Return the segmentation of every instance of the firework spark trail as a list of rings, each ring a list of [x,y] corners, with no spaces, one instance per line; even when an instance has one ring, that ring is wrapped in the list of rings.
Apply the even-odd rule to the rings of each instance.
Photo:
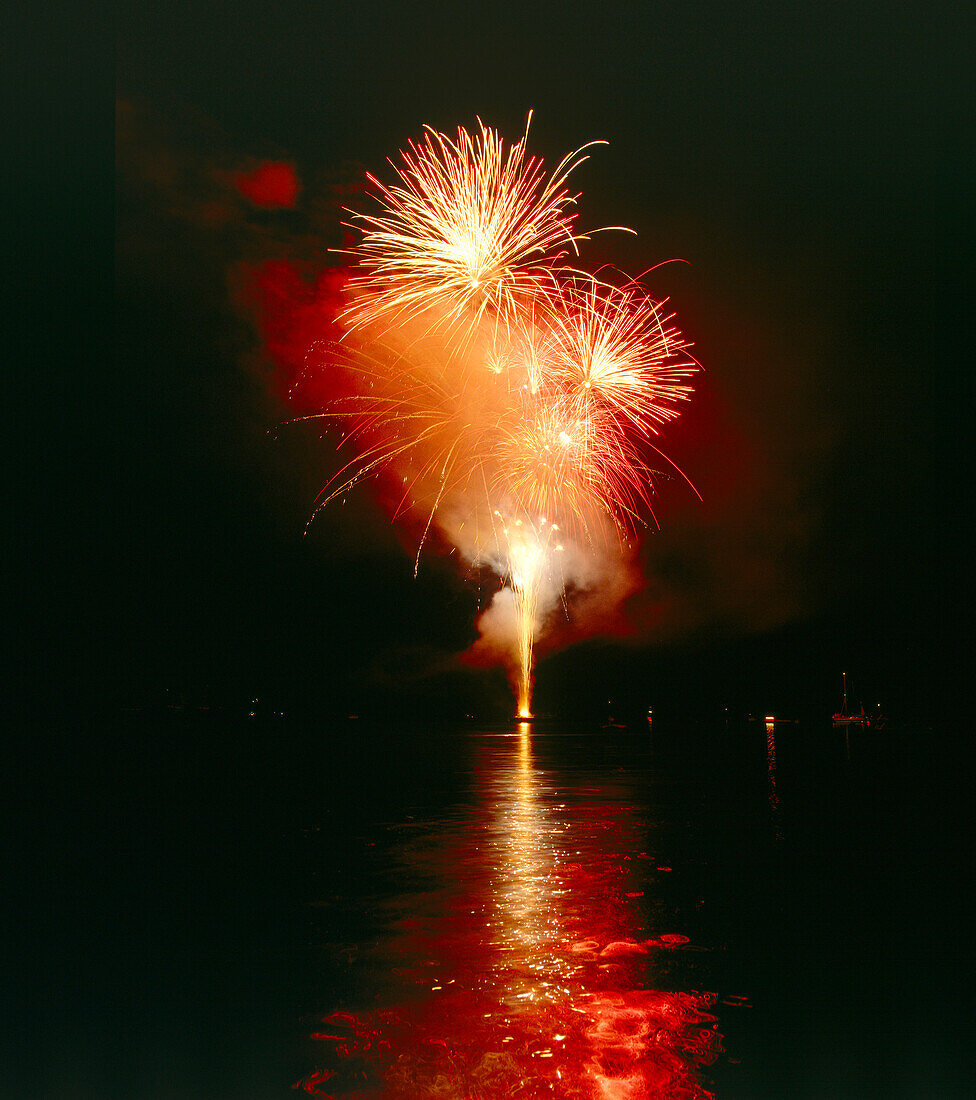
[[[634,280],[619,287],[565,263],[587,237],[574,232],[577,196],[566,189],[568,175],[586,159],[583,148],[567,156],[548,177],[540,159],[526,157],[527,134],[508,149],[498,133],[480,123],[474,135],[459,127],[456,141],[431,129],[404,153],[397,184],[388,188],[372,177],[379,212],[352,215],[363,239],[350,253],[355,259],[341,341],[316,350],[324,365],[345,377],[344,393],[318,415],[341,418],[353,456],[320,494],[320,508],[365,477],[379,474],[400,487],[393,517],[415,511],[422,525],[420,547],[434,524],[473,565],[488,564],[500,575],[515,613],[506,640],[520,715],[530,713],[533,648],[547,612],[575,575],[559,559],[579,561],[621,548],[652,511],[654,437],[690,395],[695,363],[670,314]],[[487,612],[478,624],[486,632]]]

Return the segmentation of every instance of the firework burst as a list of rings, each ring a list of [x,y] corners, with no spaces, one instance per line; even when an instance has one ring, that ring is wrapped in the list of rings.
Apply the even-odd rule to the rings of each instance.
[[[659,452],[651,440],[689,397],[696,364],[666,308],[632,280],[619,287],[568,265],[584,237],[574,231],[576,199],[566,188],[567,177],[585,158],[584,147],[564,159],[551,175],[525,151],[527,135],[508,148],[497,132],[480,124],[474,135],[460,128],[455,141],[431,129],[404,153],[396,184],[387,188],[371,176],[381,210],[352,216],[362,232],[340,341],[324,349],[323,361],[346,379],[335,401],[318,415],[340,418],[353,455],[319,497],[321,507],[367,476],[380,475],[394,488],[394,515],[417,512],[422,529],[417,552],[435,523],[472,564],[488,563],[499,573],[516,609],[509,642],[520,714],[530,711],[533,644],[553,598],[566,584],[564,549],[579,558],[594,546],[622,545],[652,510],[654,476],[648,459]]]
[[[392,328],[420,315],[431,315],[432,326],[474,328],[486,317],[510,323],[543,295],[558,291],[557,278],[560,261],[587,238],[574,233],[576,195],[565,188],[569,174],[585,160],[586,146],[567,156],[549,177],[540,160],[526,155],[527,135],[506,150],[502,136],[480,122],[474,135],[459,126],[456,141],[428,127],[422,140],[401,151],[403,167],[395,168],[400,183],[387,187],[369,174],[382,210],[374,214],[353,213],[354,225],[362,231],[362,243],[350,253],[359,262],[359,273],[352,281],[353,302],[347,316],[353,328],[373,324]]]
[[[634,284],[622,290],[592,278],[575,281],[566,289],[564,310],[554,313],[555,340],[551,364],[550,385],[569,394],[583,417],[594,406],[610,415],[622,430],[633,429],[642,436],[656,431],[656,426],[678,415],[677,405],[692,393],[688,380],[697,366],[685,353],[688,346],[672,324],[673,314],[665,315],[663,307]]]

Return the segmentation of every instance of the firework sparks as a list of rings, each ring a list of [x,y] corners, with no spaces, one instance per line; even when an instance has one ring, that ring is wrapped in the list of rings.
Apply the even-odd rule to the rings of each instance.
[[[588,278],[581,289],[578,282],[567,290],[568,308],[555,316],[556,342],[551,382],[554,387],[569,392],[580,409],[580,416],[586,416],[590,405],[604,409],[619,422],[621,428],[631,427],[642,435],[656,431],[656,426],[678,415],[676,403],[688,398],[692,389],[687,381],[696,365],[683,354],[688,346],[671,323],[674,315],[663,315],[663,303],[654,302],[636,286],[621,290]]]
[[[534,641],[567,581],[565,558],[581,559],[596,545],[620,547],[651,510],[653,437],[690,395],[695,363],[669,312],[634,282],[618,287],[567,265],[585,236],[574,232],[576,195],[566,189],[567,176],[585,159],[584,147],[565,158],[551,175],[526,151],[527,133],[509,148],[497,132],[481,124],[473,135],[459,127],[456,141],[430,129],[402,155],[397,184],[387,187],[371,177],[381,210],[352,216],[361,230],[340,342],[316,349],[325,365],[342,373],[348,386],[320,415],[341,418],[353,456],[320,495],[321,507],[367,476],[380,475],[399,487],[394,516],[415,512],[423,526],[417,552],[434,525],[475,565],[487,563],[499,574],[514,611],[507,641],[520,715],[530,715]]]
[[[569,174],[585,160],[585,146],[566,157],[548,178],[540,160],[526,156],[527,134],[507,151],[500,134],[480,122],[475,135],[459,127],[456,141],[428,127],[423,139],[401,152],[403,167],[396,169],[400,183],[389,188],[370,175],[382,208],[378,214],[352,214],[363,235],[362,243],[352,253],[361,266],[351,288],[356,296],[347,316],[352,325],[380,324],[395,327],[406,319],[430,312],[434,325],[451,327],[465,321],[469,330],[487,317],[506,322],[515,319],[531,302],[559,288],[556,279],[560,261],[586,237],[573,234],[576,198],[565,187]]]

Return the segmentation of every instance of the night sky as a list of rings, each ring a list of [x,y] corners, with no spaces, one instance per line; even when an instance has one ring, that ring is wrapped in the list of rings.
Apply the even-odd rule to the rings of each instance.
[[[955,5],[684,5],[500,6],[386,5],[363,3],[130,7],[118,26],[114,306],[85,305],[102,272],[83,232],[66,246],[47,287],[75,320],[70,352],[54,355],[79,401],[34,418],[52,480],[37,495],[39,541],[26,588],[39,597],[20,655],[49,700],[149,706],[171,697],[228,705],[258,695],[286,707],[434,706],[461,712],[509,705],[503,677],[459,664],[486,591],[435,550],[412,579],[413,532],[394,530],[366,488],[321,514],[304,535],[316,492],[336,466],[335,448],[314,429],[282,426],[289,414],[246,297],[248,273],[283,260],[314,276],[342,241],[338,207],[427,123],[448,132],[481,118],[516,139],[534,109],[530,146],[551,164],[592,138],[608,140],[576,174],[581,226],[630,225],[638,236],[599,235],[583,258],[636,273],[679,256],[647,277],[652,292],[669,298],[703,368],[694,402],[661,441],[703,494],[701,503],[676,479],[661,483],[660,530],[644,539],[646,588],[631,601],[622,633],[542,656],[537,689],[540,708],[589,707],[612,695],[636,706],[696,699],[754,710],[836,706],[844,670],[867,702],[906,716],[949,703],[966,662],[955,638],[964,614],[968,492],[959,487],[971,412],[972,92],[965,12]],[[293,207],[265,207],[243,195],[238,180],[266,160],[291,165],[300,187]],[[91,212],[77,195],[68,204],[82,222]]]
[[[2,934],[11,999],[0,1063],[24,1058],[26,1086],[3,1096],[86,1095],[76,1067],[116,1043],[100,1016],[153,1018],[153,970],[180,954],[152,954],[147,928],[165,945],[171,915],[192,924],[169,889],[187,867],[221,919],[252,884],[219,849],[224,803],[203,787],[232,778],[242,723],[213,721],[213,770],[199,772],[160,709],[180,701],[240,715],[249,701],[315,719],[275,730],[336,731],[321,715],[511,716],[513,700],[502,672],[461,662],[491,588],[432,545],[414,579],[415,530],[394,528],[366,486],[308,523],[316,494],[341,460],[315,427],[289,425],[280,366],[266,351],[253,293],[255,272],[300,271],[312,284],[343,243],[339,206],[361,198],[362,180],[428,124],[448,132],[481,118],[516,140],[533,109],[530,149],[551,165],[589,140],[608,140],[576,174],[581,226],[631,225],[638,235],[599,234],[583,258],[636,274],[676,257],[646,276],[651,292],[670,301],[703,369],[691,404],[660,440],[704,498],[673,477],[660,482],[660,529],[643,539],[644,584],[611,634],[539,655],[537,709],[583,717],[632,714],[734,711],[829,721],[846,670],[860,702],[880,703],[894,727],[969,738],[968,726],[945,720],[969,705],[970,627],[974,135],[971,19],[964,4],[462,5],[237,1],[233,4],[136,4],[117,12],[115,61],[91,50],[87,8],[74,24],[28,12],[26,49],[9,49],[3,73],[25,100],[8,145],[8,400],[6,708],[13,713],[5,768],[14,935]],[[272,822],[303,778],[257,722],[244,728],[279,772],[262,801],[264,770],[223,796],[267,860],[264,906],[269,910],[280,857]],[[265,161],[287,166],[299,186],[292,205],[265,205],[248,181]],[[955,831],[944,778],[969,779],[953,750],[922,810]],[[234,951],[217,919],[200,952]],[[163,841],[140,849],[132,821]],[[940,939],[921,919],[909,931],[920,941]],[[113,907],[124,912],[125,935],[112,929]]]

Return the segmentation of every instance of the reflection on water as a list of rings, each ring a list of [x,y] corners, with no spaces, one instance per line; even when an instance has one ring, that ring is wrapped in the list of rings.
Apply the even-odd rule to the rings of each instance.
[[[767,717],[765,724],[766,730],[767,752],[768,799],[772,814],[774,831],[777,839],[781,841],[783,837],[780,813],[780,800],[776,787],[776,760],[775,719]]]
[[[477,1100],[497,1097],[710,1098],[702,1070],[722,1051],[713,994],[669,986],[666,961],[691,947],[675,927],[653,927],[655,884],[668,870],[656,866],[646,792],[628,770],[595,787],[581,785],[580,777],[545,768],[533,749],[539,733],[523,722],[507,737],[484,735],[477,744],[475,801],[432,823],[394,828],[390,858],[397,867],[397,886],[386,899],[371,941],[358,946],[369,973],[353,998],[319,1019],[312,1035],[318,1047],[317,1066],[294,1087],[313,1095],[337,1097],[438,1097]]]

